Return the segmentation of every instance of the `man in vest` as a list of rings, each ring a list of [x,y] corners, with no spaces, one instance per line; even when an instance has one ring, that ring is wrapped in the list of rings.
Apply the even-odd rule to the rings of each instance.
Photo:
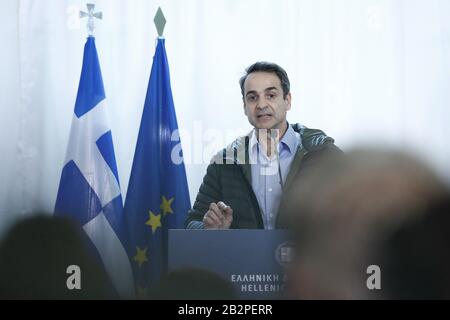
[[[240,84],[245,114],[254,128],[248,135],[238,138],[214,157],[209,165],[192,209],[188,213],[186,221],[186,229],[225,229],[234,228],[257,229],[274,229],[286,227],[284,199],[293,180],[300,179],[302,174],[315,164],[316,160],[322,156],[341,152],[334,144],[334,140],[321,131],[307,128],[299,124],[289,124],[286,117],[291,107],[290,83],[286,71],[275,63],[257,62],[246,69],[246,73],[240,80]]]

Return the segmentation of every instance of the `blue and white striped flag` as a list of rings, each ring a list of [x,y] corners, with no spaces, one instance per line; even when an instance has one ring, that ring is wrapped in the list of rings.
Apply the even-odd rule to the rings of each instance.
[[[107,116],[105,95],[102,78],[94,37],[88,36],[84,49],[83,64],[74,112],[65,162],[62,172],[55,208],[55,215],[69,216],[80,223],[96,248],[111,279],[117,291],[121,297],[134,297],[134,288],[131,267],[124,245],[126,237],[126,228],[124,224],[123,207],[111,132]]]

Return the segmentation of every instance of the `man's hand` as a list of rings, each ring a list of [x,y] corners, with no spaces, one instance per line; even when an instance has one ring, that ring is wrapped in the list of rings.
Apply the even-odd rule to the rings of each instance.
[[[210,203],[209,209],[206,213],[203,218],[204,228],[207,229],[229,229],[233,220],[233,211],[231,207],[227,206],[224,202],[221,201],[217,203]]]

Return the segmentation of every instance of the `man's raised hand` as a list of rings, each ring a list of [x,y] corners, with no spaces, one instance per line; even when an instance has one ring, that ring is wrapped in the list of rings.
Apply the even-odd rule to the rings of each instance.
[[[226,205],[224,202],[220,201],[217,203],[210,203],[209,209],[206,213],[203,218],[204,228],[207,229],[229,229],[233,220],[233,211],[231,207]]]

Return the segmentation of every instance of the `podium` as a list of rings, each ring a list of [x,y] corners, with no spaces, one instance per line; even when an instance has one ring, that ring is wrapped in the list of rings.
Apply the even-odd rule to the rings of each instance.
[[[191,267],[203,269],[214,272],[231,282],[236,289],[241,299],[278,299],[282,296],[285,284],[285,276],[282,268],[292,259],[293,251],[293,245],[289,240],[287,231],[279,230],[169,230],[168,247],[168,267],[169,271],[186,267]]]

